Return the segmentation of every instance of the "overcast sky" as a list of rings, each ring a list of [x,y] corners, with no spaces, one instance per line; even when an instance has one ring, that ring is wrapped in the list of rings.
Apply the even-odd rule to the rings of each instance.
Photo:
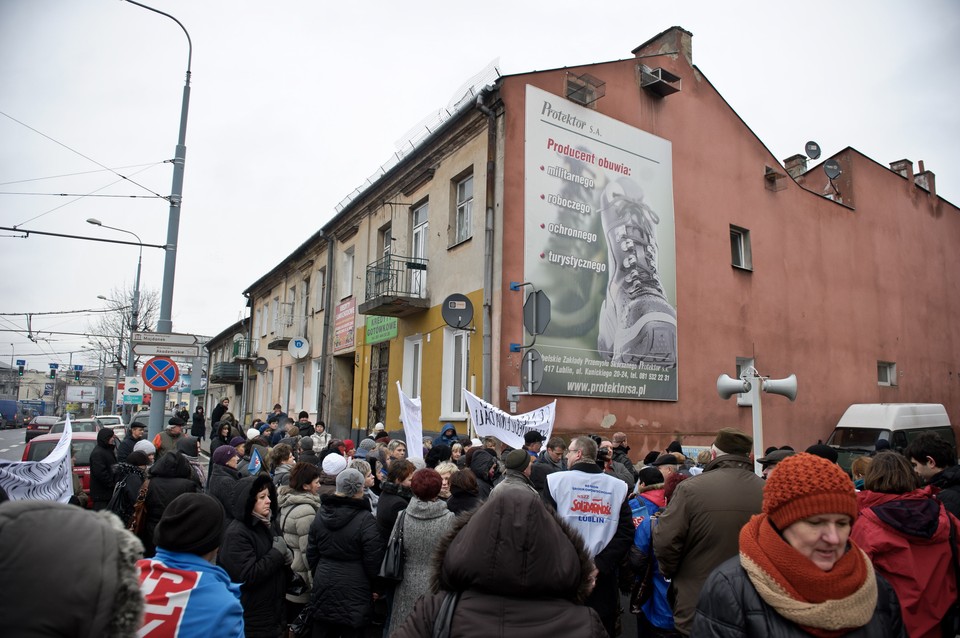
[[[849,145],[884,165],[899,159],[922,160],[937,176],[937,193],[960,205],[960,4],[953,0],[757,2],[676,1],[540,2],[319,2],[315,0],[154,0],[153,6],[173,15],[188,29],[194,45],[184,190],[173,307],[173,331],[213,336],[246,314],[242,292],[332,217],[336,205],[386,161],[413,126],[449,102],[458,87],[496,58],[502,75],[633,57],[630,50],[674,24],[693,32],[693,61],[777,159],[803,152],[806,140],[816,140],[828,156]],[[169,196],[187,54],[186,36],[172,20],[120,0],[0,0],[0,226],[126,240],[132,237],[86,224],[87,217],[137,233],[145,244],[166,243]],[[98,308],[114,290],[133,287],[138,249],[134,247],[0,231],[0,361],[25,358],[29,367],[46,371],[48,361],[65,363],[87,340],[49,332],[86,332],[93,317],[83,314],[34,316],[35,344],[24,335],[25,317],[9,315]],[[141,288],[161,290],[163,251],[145,247]],[[95,364],[95,357],[77,354],[73,363]]]

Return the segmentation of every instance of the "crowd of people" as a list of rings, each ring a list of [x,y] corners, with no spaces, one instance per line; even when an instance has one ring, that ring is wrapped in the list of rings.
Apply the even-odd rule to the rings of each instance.
[[[921,435],[901,452],[883,448],[856,460],[848,475],[830,446],[769,448],[754,466],[751,437],[733,428],[721,428],[711,446],[688,458],[678,440],[635,461],[624,433],[546,438],[537,431],[527,431],[522,446],[512,450],[495,438],[469,439],[447,423],[436,437],[407,443],[379,424],[361,441],[335,439],[302,411],[294,421],[277,405],[272,413],[243,432],[224,401],[213,412],[208,461],[201,459],[202,411],[187,435],[183,418],[175,415],[154,441],[146,441],[144,425],[134,422],[122,442],[102,429],[90,461],[90,511],[50,501],[0,502],[0,565],[8,575],[39,568],[82,589],[53,615],[39,611],[49,580],[21,577],[0,604],[17,623],[11,635],[324,637],[505,636],[529,635],[674,637],[849,636],[932,638],[958,635],[960,472],[952,446],[935,435]],[[403,560],[398,575],[383,569],[398,546]]]

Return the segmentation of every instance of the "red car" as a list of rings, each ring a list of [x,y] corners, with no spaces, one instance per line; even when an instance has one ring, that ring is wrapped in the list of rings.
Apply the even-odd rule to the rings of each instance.
[[[25,436],[25,442],[28,442],[32,439],[38,436],[49,433],[51,427],[59,421],[59,418],[54,416],[36,416],[26,425]]]
[[[73,432],[71,446],[75,452],[75,461],[73,465],[73,472],[80,480],[82,488],[89,497],[90,491],[90,456],[97,443],[97,432]],[[38,461],[43,459],[53,451],[60,439],[61,434],[46,434],[35,437],[26,443],[21,461]],[[92,499],[88,499],[88,507],[92,507]]]

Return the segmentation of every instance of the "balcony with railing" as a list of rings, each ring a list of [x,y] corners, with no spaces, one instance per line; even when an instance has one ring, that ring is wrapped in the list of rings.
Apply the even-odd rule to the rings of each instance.
[[[218,362],[213,364],[210,380],[210,384],[238,384],[242,383],[242,365],[238,363]]]
[[[367,266],[365,300],[358,308],[359,314],[368,315],[402,317],[426,311],[430,306],[430,301],[427,295],[427,260],[423,258],[394,255],[390,254]]]
[[[233,342],[233,357],[235,361],[247,361],[255,359],[258,355],[259,340],[253,339],[238,339]]]

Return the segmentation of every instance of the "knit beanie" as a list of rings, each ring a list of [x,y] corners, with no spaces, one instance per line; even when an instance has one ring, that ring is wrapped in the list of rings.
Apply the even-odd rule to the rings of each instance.
[[[199,455],[197,444],[198,440],[197,438],[189,435],[183,435],[177,440],[176,447],[177,451],[186,456],[195,457]]]
[[[220,465],[225,466],[231,458],[238,456],[237,448],[227,445],[221,445],[215,449],[212,460],[215,465]]]
[[[205,554],[220,546],[222,529],[224,520],[224,511],[222,505],[214,498],[204,494],[189,493],[178,496],[167,506],[155,530],[155,540],[158,547],[172,551],[200,555]]]
[[[336,453],[327,454],[322,463],[322,467],[323,473],[329,476],[335,476],[342,472],[347,466],[347,462],[344,457]]]
[[[232,437],[229,442],[229,445],[233,447],[247,443],[245,438],[238,436]]]
[[[306,450],[313,451],[314,445],[313,439],[309,437],[302,437],[299,439],[299,443],[301,450],[308,451]]]
[[[856,493],[852,480],[839,466],[820,457],[805,452],[787,458],[778,463],[776,470],[769,476],[764,487],[763,512],[769,515],[771,522],[781,531],[802,519],[821,514],[845,514],[851,517],[851,522],[857,518],[858,512]]]
[[[142,452],[148,456],[156,453],[156,448],[151,441],[143,440],[137,442],[134,446],[134,451]]]
[[[147,455],[142,452],[137,451],[133,451],[127,456],[126,463],[136,466],[144,466],[149,465],[149,460]]]
[[[348,468],[338,473],[336,479],[336,493],[350,498],[363,490],[365,479],[363,475],[357,470],[353,468]]]
[[[518,449],[510,452],[504,457],[504,466],[508,469],[520,472],[524,471],[530,463],[531,457],[527,451],[522,449]]]
[[[260,436],[260,431],[255,428],[251,428],[246,431],[246,433],[247,439],[250,440]]]

